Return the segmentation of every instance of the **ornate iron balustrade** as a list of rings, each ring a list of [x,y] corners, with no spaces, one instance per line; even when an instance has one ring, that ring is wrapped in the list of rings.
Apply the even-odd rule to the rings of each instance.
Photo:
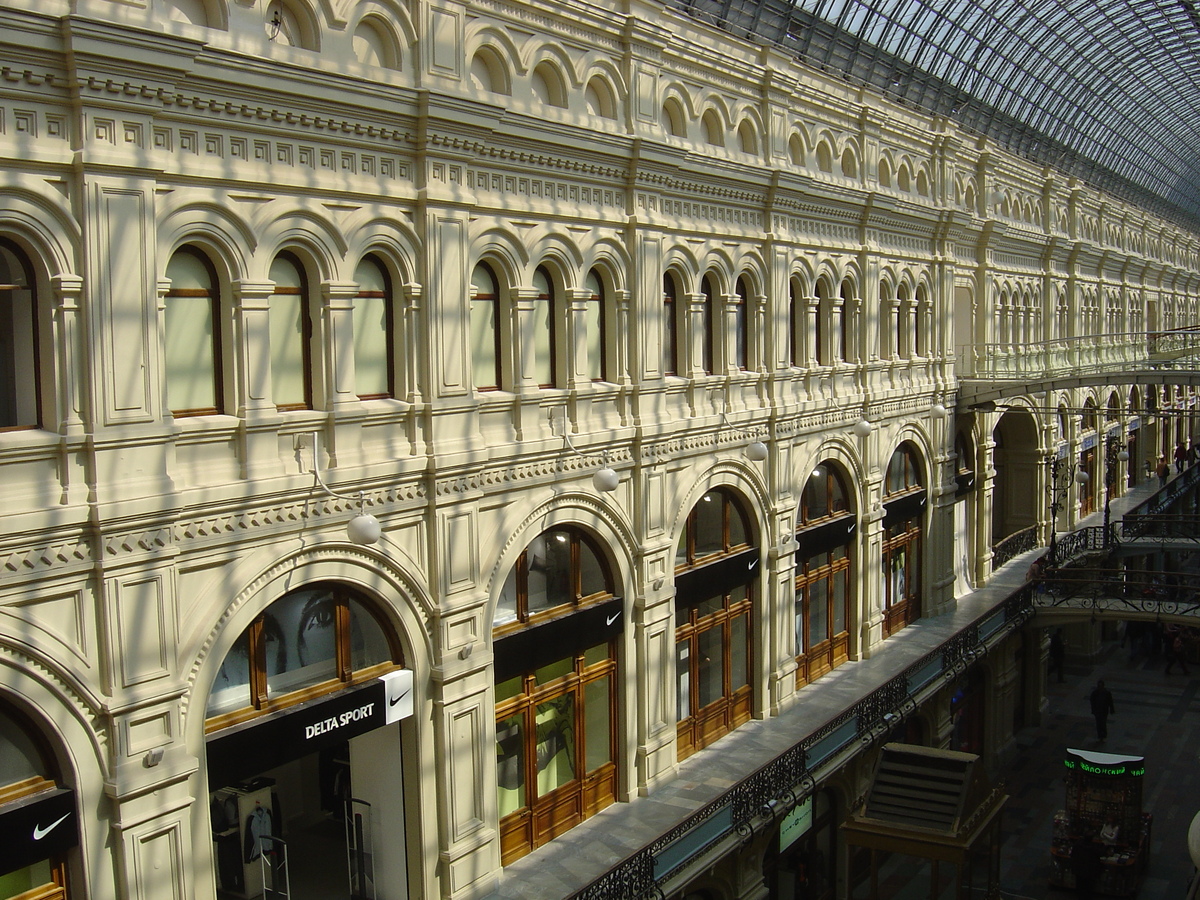
[[[1164,615],[1200,618],[1200,590],[1193,583],[1165,580],[1162,572],[1116,569],[1095,569],[1077,568],[1057,571],[1033,585],[1029,595],[1033,605],[1038,610],[1065,609],[1101,614],[1115,618],[1156,618]]]
[[[1076,558],[1087,552],[1102,551],[1106,549],[1103,526],[1089,526],[1065,534],[1057,538],[1057,558],[1060,565]]]
[[[1200,544],[1200,516],[1190,515],[1141,515],[1131,517],[1127,516],[1122,520],[1118,539],[1128,542],[1143,540],[1165,539],[1189,541]]]
[[[1157,515],[1163,513],[1181,499],[1185,493],[1200,483],[1200,464],[1185,469],[1181,474],[1141,503],[1125,514],[1122,521],[1143,515]]]
[[[1009,535],[994,545],[992,549],[992,567],[993,571],[999,568],[1014,558],[1039,546],[1038,537],[1038,526],[1034,525]]]
[[[1028,588],[1022,587],[957,634],[765,765],[573,895],[569,900],[661,900],[665,895],[660,884],[698,855],[733,834],[745,841],[762,828],[769,825],[815,791],[823,769],[845,762],[845,752],[865,752],[917,709],[916,694],[961,674],[986,653],[988,646],[1034,615]]]

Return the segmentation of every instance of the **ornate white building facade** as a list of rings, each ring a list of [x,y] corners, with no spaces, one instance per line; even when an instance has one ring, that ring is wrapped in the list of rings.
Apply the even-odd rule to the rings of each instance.
[[[656,4],[413,3],[368,0],[7,0],[0,14],[0,723],[7,754],[0,817],[67,810],[55,847],[15,851],[3,889],[74,898],[207,898],[253,891],[246,821],[273,802],[278,834],[317,822],[349,793],[370,803],[379,897],[481,897],[504,880],[504,867],[606,809],[654,792],[723,735],[794,707],[833,669],[877,654],[900,629],[953,610],[957,597],[988,580],[995,540],[1045,521],[1040,460],[1058,447],[1084,455],[1114,429],[1136,437],[1134,464],[1191,435],[1187,424],[1149,433],[1149,412],[1195,398],[1115,382],[1023,398],[1035,415],[994,433],[990,413],[955,415],[960,377],[1021,372],[1035,345],[1068,372],[1135,353],[1128,333],[1177,329],[1197,321],[1199,236],[1059,173]],[[987,753],[1002,752],[1017,708],[1036,709],[1040,683],[1006,653],[987,678]],[[946,746],[953,725],[945,703],[924,713],[925,741]],[[1069,503],[1060,528],[1091,509],[1095,488]],[[362,514],[380,523],[377,541],[346,527]],[[1056,406],[1107,411],[1092,417],[1041,415]],[[742,880],[735,896],[764,896],[763,878]]]

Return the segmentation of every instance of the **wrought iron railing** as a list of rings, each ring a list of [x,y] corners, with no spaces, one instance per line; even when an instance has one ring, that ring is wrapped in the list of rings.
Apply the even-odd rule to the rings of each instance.
[[[857,754],[870,748],[917,708],[917,696],[948,678],[962,674],[988,651],[989,647],[1033,615],[1029,589],[1022,587],[1000,604],[866,696],[640,850],[623,860],[590,885],[572,895],[570,900],[631,900],[664,897],[661,884],[695,857],[732,835],[745,840],[805,799],[832,770],[846,761],[846,753]]]
[[[1001,567],[1014,558],[1039,546],[1038,537],[1038,526],[1034,525],[1011,534],[994,545],[992,549],[992,567],[993,571]]]
[[[1188,541],[1200,544],[1200,515],[1169,515],[1146,515],[1124,518],[1118,531],[1119,540],[1129,542],[1144,540],[1164,539]]]
[[[1057,609],[1110,614],[1114,617],[1134,618],[1172,616],[1200,618],[1200,592],[1193,582],[1163,572],[1134,570],[1119,568],[1081,568],[1058,570],[1032,585],[1030,593],[1033,606],[1040,610]]]

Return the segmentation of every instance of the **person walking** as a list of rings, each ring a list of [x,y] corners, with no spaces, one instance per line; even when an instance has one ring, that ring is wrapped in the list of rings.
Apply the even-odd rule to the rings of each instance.
[[[1115,714],[1115,707],[1112,693],[1108,691],[1103,680],[1099,680],[1090,695],[1090,708],[1095,720],[1098,739],[1102,742],[1107,739],[1107,719],[1110,714]]]
[[[1165,487],[1170,473],[1170,468],[1165,455],[1160,457],[1156,472],[1160,483],[1160,487]]]
[[[1176,473],[1181,473],[1183,470],[1187,461],[1187,450],[1183,442],[1181,441],[1177,443],[1174,455]]]

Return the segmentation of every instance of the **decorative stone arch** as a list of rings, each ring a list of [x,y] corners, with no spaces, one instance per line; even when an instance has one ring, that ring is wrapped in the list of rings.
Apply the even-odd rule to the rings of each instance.
[[[322,44],[321,22],[324,17],[328,22],[328,17],[321,14],[316,5],[308,0],[270,0],[264,7],[264,25],[267,35],[271,36],[274,29],[272,22],[275,12],[279,11],[283,24],[278,33],[282,34],[289,30],[289,25],[296,31],[289,36],[291,48],[320,52]]]
[[[787,149],[790,162],[794,166],[808,168],[808,146],[806,130],[801,126],[796,126],[790,131],[787,141]]]
[[[383,67],[394,70],[401,70],[408,61],[411,69],[417,37],[408,12],[403,6],[393,0],[367,0],[354,7],[355,18],[347,23],[346,31],[353,43],[362,27],[371,28],[379,38],[384,52]],[[359,57],[356,48],[355,56]]]
[[[567,231],[552,231],[546,230],[529,243],[524,283],[531,283],[533,270],[540,266],[545,266],[558,276],[560,288],[566,288],[582,280],[580,273],[583,272],[585,252],[571,237]]]
[[[273,260],[284,250],[294,252],[316,271],[316,281],[330,281],[339,271],[349,248],[342,233],[328,220],[309,210],[296,210],[273,221],[261,230],[261,240],[252,263],[259,271],[260,280],[269,280],[267,273]]]
[[[664,88],[661,108],[662,124],[669,134],[682,138],[687,138],[692,128],[692,124],[698,117],[696,106],[690,91],[682,84],[670,84]]]
[[[472,268],[479,263],[486,263],[492,268],[501,283],[501,289],[522,283],[523,274],[530,265],[531,259],[526,247],[515,235],[498,227],[493,227],[480,234],[472,237],[468,256]]]
[[[353,272],[359,260],[369,253],[377,253],[389,261],[399,284],[415,282],[422,258],[418,250],[420,244],[410,229],[392,219],[384,217],[376,217],[349,231],[347,235],[347,250],[340,276],[346,280],[353,280]]]
[[[526,77],[527,71],[522,64],[520,51],[506,30],[489,22],[468,27],[464,39],[467,50],[468,70],[466,74],[468,81],[472,79],[478,61],[488,74],[488,83],[481,86],[484,90],[506,96],[512,96],[514,78]]]
[[[221,31],[228,31],[228,10],[226,0],[158,0],[162,5],[161,14],[168,20]],[[199,22],[194,21],[195,10],[204,20]]]
[[[803,457],[803,462],[795,461],[799,454],[792,453],[793,460],[790,477],[793,495],[799,498],[813,470],[819,465],[829,462],[836,464],[847,476],[847,486],[854,497],[854,513],[860,516],[870,508],[869,498],[864,490],[869,472],[858,451],[855,439],[843,434],[830,434]],[[794,533],[796,523],[794,519],[790,526]],[[798,510],[799,502],[798,498],[795,505]]]
[[[580,270],[585,274],[593,269],[602,270],[609,280],[609,286],[614,290],[628,289],[627,275],[631,269],[626,246],[622,242],[608,238],[603,238],[583,249]]]
[[[5,187],[5,202],[0,207],[0,235],[14,241],[25,251],[37,274],[39,285],[58,275],[73,275],[83,238],[79,224],[63,202],[62,198],[27,189],[19,185]]]
[[[161,269],[176,250],[185,244],[199,245],[210,255],[219,272],[231,282],[245,277],[257,245],[257,240],[251,223],[209,202],[187,204],[172,210],[161,218],[157,232],[158,246],[162,255]]]
[[[702,470],[698,462],[689,469],[696,474],[681,475],[676,482],[677,489],[674,494],[666,499],[668,510],[668,532],[671,536],[672,546],[676,544],[692,509],[709,490],[720,487],[733,489],[741,495],[748,504],[747,511],[758,533],[755,536],[761,546],[771,546],[768,513],[770,506],[767,490],[761,475],[751,463],[740,458],[731,457],[722,459]]]
[[[727,145],[728,124],[724,120],[720,111],[715,105],[709,105],[700,116],[700,123],[704,141],[708,145],[723,148]]]

